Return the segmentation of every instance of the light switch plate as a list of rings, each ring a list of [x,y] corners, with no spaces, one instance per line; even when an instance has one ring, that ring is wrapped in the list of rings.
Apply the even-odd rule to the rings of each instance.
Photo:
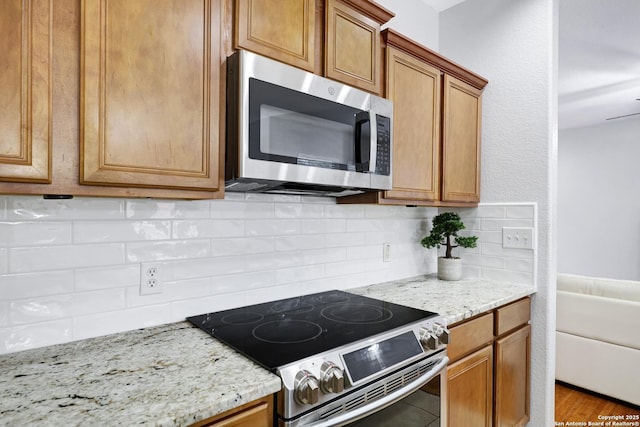
[[[502,227],[502,244],[503,248],[527,249],[534,250],[535,244],[533,233],[533,228],[529,227]]]

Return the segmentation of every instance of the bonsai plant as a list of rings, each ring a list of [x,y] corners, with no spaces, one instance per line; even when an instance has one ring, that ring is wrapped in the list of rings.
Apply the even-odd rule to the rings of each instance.
[[[432,228],[430,234],[421,240],[421,245],[427,248],[445,246],[445,256],[438,258],[438,278],[445,280],[459,280],[462,276],[462,267],[460,258],[452,256],[452,250],[457,247],[472,248],[476,247],[478,236],[472,236],[463,237],[457,235],[458,231],[465,229],[465,225],[461,220],[459,214],[452,212],[445,212],[434,216],[432,223]]]

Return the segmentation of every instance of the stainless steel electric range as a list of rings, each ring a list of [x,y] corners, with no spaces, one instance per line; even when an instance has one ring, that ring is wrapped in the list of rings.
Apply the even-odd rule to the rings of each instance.
[[[341,291],[335,290],[195,316],[186,319],[190,322],[281,377],[284,387],[276,396],[277,423],[283,427],[312,426],[321,427],[351,425],[381,425],[377,419],[393,422],[394,417],[402,419],[401,425],[425,425],[434,426],[445,425],[443,407],[445,399],[448,332],[440,316],[434,313]]]

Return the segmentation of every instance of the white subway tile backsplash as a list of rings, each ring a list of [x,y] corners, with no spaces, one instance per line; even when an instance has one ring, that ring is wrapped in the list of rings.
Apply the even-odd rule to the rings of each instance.
[[[263,220],[253,219],[245,220],[245,234],[248,236],[264,236],[289,235],[298,234],[300,231],[300,220],[296,219],[267,219]]]
[[[217,276],[212,278],[212,293],[216,294],[246,291],[274,286],[276,283],[276,273],[274,269],[270,271],[261,271]]]
[[[244,257],[238,257],[231,256],[227,257],[203,258],[168,262],[162,264],[163,272],[163,277],[165,281],[177,281],[196,278],[209,277],[243,272],[246,270]]]
[[[432,217],[443,210],[454,210],[461,214],[468,230],[479,236],[479,248],[460,251],[466,260],[464,271],[466,276],[499,278],[510,281],[532,281],[535,269],[535,251],[501,248],[501,227],[522,224],[535,225],[535,204],[483,204],[476,209],[412,208],[401,206],[339,205],[331,198],[304,196],[228,193],[223,200],[186,201],[176,200],[83,198],[55,201],[29,196],[0,196],[0,353],[9,352],[181,320],[187,316],[336,288],[343,289],[435,272],[437,251],[424,249],[418,241],[429,232]],[[162,270],[163,292],[155,295],[139,296],[140,262],[155,261]],[[391,243],[391,262],[382,262],[382,242]]]
[[[80,197],[71,199],[59,200],[46,200],[38,196],[17,196],[8,198],[6,220],[55,220],[66,221],[78,219],[83,220],[119,220],[124,218],[124,202],[118,199],[96,198],[86,198]]]
[[[342,261],[346,259],[347,253],[345,248],[324,248],[320,249],[316,249],[304,250],[302,254],[303,256],[303,265],[319,264]]]
[[[528,259],[532,257],[534,251],[526,249],[503,248],[501,242],[500,244],[486,243],[481,243],[480,248],[480,254],[488,256],[495,256],[515,258],[524,258]]]
[[[74,243],[126,242],[130,242],[152,240],[162,240],[171,238],[171,230],[170,221],[96,221],[86,222],[82,221],[73,223],[73,239]]]
[[[144,199],[132,199],[126,201],[126,218],[131,219],[185,219],[210,218],[210,202],[206,200],[180,201],[158,200],[151,201]]]
[[[73,334],[74,328],[72,319],[63,319],[54,321],[37,323],[29,325],[17,326],[0,329],[0,353],[8,353],[67,342],[73,340]]]
[[[331,233],[325,235],[326,246],[330,248],[336,247],[340,247],[359,246],[364,245],[367,241],[367,234],[363,232],[358,232],[354,233]],[[379,238],[382,233],[377,233],[377,235]]]
[[[75,288],[76,291],[86,291],[139,285],[140,279],[140,264],[125,264],[114,266],[100,268],[78,269],[74,270]]]
[[[139,307],[111,312],[100,313],[77,317],[73,318],[73,339],[77,340],[147,327],[170,323],[171,321],[171,304],[162,304]]]
[[[27,247],[21,247],[9,249],[9,273],[17,273],[35,271],[58,270],[64,269],[119,264],[124,263],[124,245],[116,242],[111,244],[92,244],[57,246]]]
[[[295,251],[293,252],[280,252],[268,254],[257,254],[246,257],[246,267],[247,271],[260,271],[293,267],[302,264],[303,260],[303,256],[301,251]]]
[[[0,275],[2,274],[6,274],[8,271],[8,249],[4,248],[0,248]],[[1,282],[1,277],[0,279],[0,284]]]
[[[333,205],[327,205],[325,208],[325,216],[329,218],[347,218],[351,219],[356,218],[364,218],[365,210],[365,206],[355,205],[345,205],[335,204]]]
[[[244,221],[240,220],[209,220],[185,220],[173,221],[173,228],[172,237],[176,239],[214,238],[219,238],[241,236],[245,235]]]
[[[1,301],[0,299],[0,327],[8,326],[9,322],[9,302],[7,301]]]
[[[215,257],[220,256],[238,255],[270,252],[274,252],[276,249],[276,238],[272,236],[268,236],[264,237],[249,237],[222,239],[213,239],[211,243],[211,255]]]
[[[0,221],[3,221],[7,219],[7,201],[8,197],[4,196],[0,196]]]
[[[16,324],[33,323],[54,320],[60,318],[70,317],[116,310],[125,308],[125,288],[113,289],[51,296],[12,301],[10,305],[10,324]]]
[[[347,219],[347,232],[369,232],[384,231],[384,221],[380,219]]]
[[[221,219],[237,219],[260,218],[270,218],[274,217],[274,204],[269,202],[265,202],[247,203],[243,201],[227,201],[216,201],[212,202],[211,215],[212,218]]]
[[[0,276],[0,300],[4,300],[34,298],[51,295],[72,293],[74,290],[74,278],[72,269],[64,271],[51,271],[36,273],[29,273],[8,275]]]
[[[292,267],[284,269],[276,270],[276,284],[279,285],[307,281],[317,279],[324,277],[324,264],[317,264],[315,265],[306,265],[298,267]]]
[[[482,219],[482,224],[480,229],[487,231],[501,231],[503,227],[533,227],[533,219],[527,219],[521,218],[523,219]]]
[[[336,233],[346,232],[346,219],[339,219],[302,219],[300,222],[300,232],[303,234]]]
[[[178,240],[174,241],[165,241],[134,243],[126,243],[126,257],[128,262],[158,261],[176,259],[204,258],[211,255],[211,244],[210,240]]]
[[[0,246],[8,247],[23,246],[46,245],[58,245],[71,243],[72,236],[71,231],[71,224],[63,222],[33,222],[12,222],[0,223]]]
[[[308,234],[306,235],[280,236],[275,237],[276,251],[292,251],[321,248],[325,247],[326,235],[320,234]]]

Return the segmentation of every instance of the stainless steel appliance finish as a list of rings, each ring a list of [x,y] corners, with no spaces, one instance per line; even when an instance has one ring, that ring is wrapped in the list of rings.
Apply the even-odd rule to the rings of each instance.
[[[403,405],[415,411],[415,404],[407,405],[402,399],[419,400],[421,393],[431,400],[430,409],[418,413],[415,426],[445,426],[446,378],[448,330],[443,326],[441,318],[437,316],[381,334],[278,368],[277,373],[282,377],[283,387],[276,400],[280,427],[329,427],[349,425],[372,425],[372,418],[390,420],[383,411],[395,406],[392,417],[398,418]],[[423,393],[422,389],[429,383],[435,383],[436,390],[433,394]],[[411,416],[400,415],[403,426],[411,427]]]
[[[365,191],[392,189],[392,117],[393,105],[391,101],[345,85],[246,51],[240,50],[227,59],[227,104],[226,191],[261,192],[338,196],[361,193]]]
[[[279,427],[363,425],[388,425],[379,419],[401,416],[403,426],[445,426],[443,408],[446,398],[446,366],[448,362],[446,351],[449,335],[441,316],[434,313],[339,290],[332,290],[195,316],[186,319],[190,322],[281,377],[284,388],[275,396]],[[413,418],[418,424],[407,421]]]

